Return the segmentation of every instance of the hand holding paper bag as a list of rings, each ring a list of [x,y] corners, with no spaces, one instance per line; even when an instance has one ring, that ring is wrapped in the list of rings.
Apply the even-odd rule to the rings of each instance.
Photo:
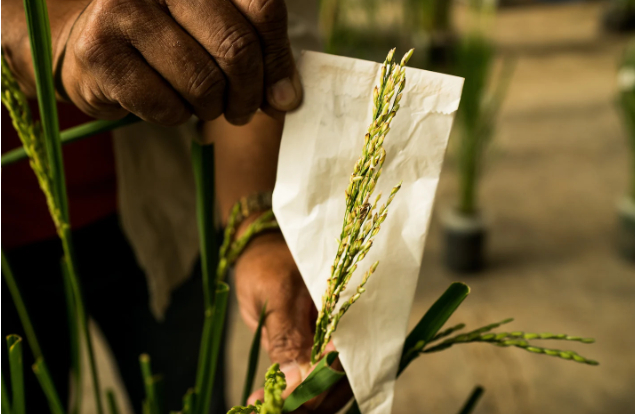
[[[389,195],[391,186],[403,180],[402,190],[391,206],[391,212],[362,266],[369,266],[378,259],[381,263],[367,284],[365,293],[342,319],[333,339],[362,413],[389,413],[392,406],[394,379],[406,332],[406,325],[418,277],[433,199],[452,122],[460,97],[462,79],[408,68],[406,73],[408,80],[400,110],[392,124],[392,129],[384,144],[387,154],[381,177],[377,184],[378,190]],[[372,93],[379,71],[379,64],[357,60],[306,52],[298,64],[305,88],[305,102],[298,111],[287,116],[282,140],[274,200],[274,209],[284,236],[314,301],[319,308],[326,287],[332,261],[338,248],[334,240],[340,234],[344,209],[344,191],[347,187],[350,173],[359,154],[371,115]],[[342,295],[342,300],[348,300],[359,283],[363,270],[354,275],[349,287]]]

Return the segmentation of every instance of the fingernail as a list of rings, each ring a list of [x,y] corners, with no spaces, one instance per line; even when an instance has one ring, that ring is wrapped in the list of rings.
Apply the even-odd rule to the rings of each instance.
[[[292,82],[291,78],[285,78],[275,83],[272,87],[272,98],[275,105],[282,109],[287,107],[293,104],[296,100],[297,94]]]
[[[280,366],[280,370],[285,374],[285,378],[289,389],[293,388],[301,383],[302,379],[302,374],[299,365],[295,362],[289,362]]]
[[[238,126],[242,126],[246,125],[251,122],[255,114],[256,113],[252,113],[250,114],[245,116],[237,117],[232,118],[230,122],[234,125]]]

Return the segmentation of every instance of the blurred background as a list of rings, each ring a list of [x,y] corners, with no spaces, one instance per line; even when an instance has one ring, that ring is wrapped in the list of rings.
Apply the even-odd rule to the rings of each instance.
[[[418,48],[411,65],[468,78],[441,179],[411,320],[412,326],[452,281],[464,281],[473,291],[449,323],[464,323],[473,328],[514,316],[510,330],[545,331],[595,337],[595,345],[569,344],[565,346],[601,363],[592,367],[487,344],[465,344],[437,354],[424,354],[397,381],[394,413],[457,413],[475,384],[483,385],[486,391],[474,413],[635,413],[635,265],[633,261],[635,246],[635,139],[632,134],[634,69],[623,63],[635,11],[634,1],[551,1],[509,0],[496,5],[486,1],[414,0],[322,0],[321,23],[327,52],[381,61],[393,45],[403,52],[411,46]],[[230,402],[239,400],[251,337],[233,305],[229,348]],[[269,360],[263,355],[261,362],[263,371]]]

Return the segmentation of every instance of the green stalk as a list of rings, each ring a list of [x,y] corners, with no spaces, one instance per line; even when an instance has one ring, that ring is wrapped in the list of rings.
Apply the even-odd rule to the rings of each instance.
[[[246,407],[248,398],[252,391],[256,373],[258,364],[259,355],[262,330],[266,314],[266,302],[262,309],[254,336],[252,341],[247,372],[243,392],[243,397],[241,401],[242,405]]]
[[[146,393],[146,399],[143,404],[148,407],[147,410],[152,414],[160,414],[158,403],[158,396],[156,388],[156,380],[152,373],[150,357],[146,354],[142,354],[139,358],[140,365]]]
[[[98,414],[103,414],[101,396],[91,340],[79,282],[77,277],[74,257],[71,245],[70,224],[60,137],[53,77],[51,38],[47,8],[45,0],[24,0],[25,10],[33,61],[42,127],[44,135],[51,180],[54,184],[52,189],[53,197],[55,204],[59,210],[63,228],[58,229],[62,241],[69,278],[75,299],[78,320],[85,339]]]
[[[194,389],[188,389],[188,390],[184,397],[183,398],[183,405],[182,414],[192,414],[196,404],[196,398],[197,394],[195,393]]]
[[[483,393],[484,392],[484,388],[480,386],[475,387],[470,396],[461,410],[459,414],[468,414],[472,413],[472,412]]]
[[[54,386],[44,359],[25,305],[22,298],[14,278],[9,263],[2,251],[2,273],[9,289],[15,306],[17,310],[20,320],[26,335],[27,341],[35,358],[36,362],[34,366],[34,370],[43,388],[48,400],[50,409],[53,414],[63,414],[63,409],[57,392]]]
[[[115,393],[112,389],[108,389],[106,393],[107,400],[109,409],[109,414],[119,414],[119,411]]]
[[[194,412],[198,414],[205,414],[210,412],[211,400],[218,358],[222,337],[229,290],[229,286],[222,281],[218,286],[215,297],[215,306],[211,307],[206,310],[205,319],[197,372],[196,389],[199,395],[196,402],[196,409]]]
[[[192,160],[196,184],[197,200],[197,214],[200,248],[202,273],[205,304],[206,309],[213,307],[216,290],[216,279],[213,272],[216,267],[218,259],[218,248],[216,240],[216,233],[214,225],[214,149],[212,145],[202,145],[196,142],[192,142]]]
[[[56,391],[48,369],[42,358],[38,358],[32,368],[43,390],[48,401],[49,407],[51,414],[65,414],[61,401]]]
[[[203,146],[196,142],[192,142],[192,158],[197,194],[197,215],[200,245],[202,274],[205,303],[205,318],[201,343],[195,388],[198,395],[196,399],[194,414],[208,414],[211,403],[211,398],[225,317],[229,287],[224,283],[218,283],[214,272],[219,264],[218,253],[218,247],[214,222],[214,149],[212,145]]]
[[[66,261],[62,258],[61,263],[61,268],[64,284],[64,290],[67,308],[67,315],[69,330],[71,354],[71,378],[74,385],[74,401],[71,408],[72,413],[77,414],[82,400],[83,392],[82,394],[81,358],[79,346],[80,345],[79,326],[79,322],[76,311],[77,307],[75,302],[72,284],[70,275]]]
[[[24,0],[25,11],[33,61],[42,128],[46,138],[45,142],[47,154],[53,180],[57,184],[53,189],[54,197],[58,204],[63,218],[68,223],[68,210],[65,184],[59,184],[64,182],[64,169],[63,169],[59,130],[53,74],[53,65],[51,45],[51,36],[47,8],[45,0]]]
[[[61,142],[63,145],[92,136],[131,124],[141,120],[133,114],[130,114],[121,119],[112,121],[108,120],[99,120],[93,121],[65,130],[60,133]],[[1,160],[1,166],[5,167],[28,157],[23,147],[19,147],[2,155]]]
[[[11,405],[10,399],[6,387],[3,375],[1,378],[1,413],[4,414],[12,414]]]
[[[25,414],[25,397],[24,382],[23,363],[22,338],[16,335],[9,335],[6,339],[8,347],[12,394],[12,412],[16,414]]]
[[[2,272],[8,287],[26,336],[27,340],[35,359],[42,358],[42,354],[33,326],[31,322],[25,305],[18,288],[8,261],[4,254],[3,250],[1,253],[1,260]]]
[[[460,167],[460,189],[459,212],[467,216],[475,215],[477,202],[476,197],[477,171],[477,156],[473,154],[464,154]],[[465,142],[470,139],[464,136],[462,146],[472,146]],[[464,152],[472,152],[471,150],[463,149]]]
[[[631,163],[632,163],[632,168],[631,187],[631,198],[634,203],[635,203],[635,150],[633,155]]]
[[[66,268],[68,272],[68,280],[72,288],[75,301],[75,306],[78,323],[77,330],[83,334],[89,362],[89,372],[91,377],[97,410],[98,414],[103,414],[103,409],[99,381],[91,336],[88,325],[88,317],[85,310],[79,279],[76,273],[74,254],[72,247],[71,234],[70,228],[67,226],[63,228],[62,237],[62,242],[64,253],[64,259],[66,263]],[[78,412],[81,412],[80,406],[74,407]]]

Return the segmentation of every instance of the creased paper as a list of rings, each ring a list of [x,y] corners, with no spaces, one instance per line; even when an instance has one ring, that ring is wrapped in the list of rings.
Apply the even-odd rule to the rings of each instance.
[[[419,274],[432,206],[454,114],[458,107],[463,82],[461,78],[408,68],[406,86],[401,105],[384,144],[387,156],[375,194],[381,191],[386,199],[393,186],[403,180],[403,185],[393,202],[372,248],[339,300],[341,304],[353,294],[363,274],[374,261],[379,260],[379,265],[366,286],[366,291],[342,319],[333,337],[362,414],[391,413],[396,372],[406,334],[407,322]],[[361,154],[365,134],[371,121],[372,89],[378,83],[380,64],[366,61],[305,51],[298,64],[304,87],[304,104],[295,112],[287,115],[281,145],[273,207],[283,234],[313,299],[319,310],[337,248],[336,238],[341,230],[345,206],[345,191],[356,160]]]

